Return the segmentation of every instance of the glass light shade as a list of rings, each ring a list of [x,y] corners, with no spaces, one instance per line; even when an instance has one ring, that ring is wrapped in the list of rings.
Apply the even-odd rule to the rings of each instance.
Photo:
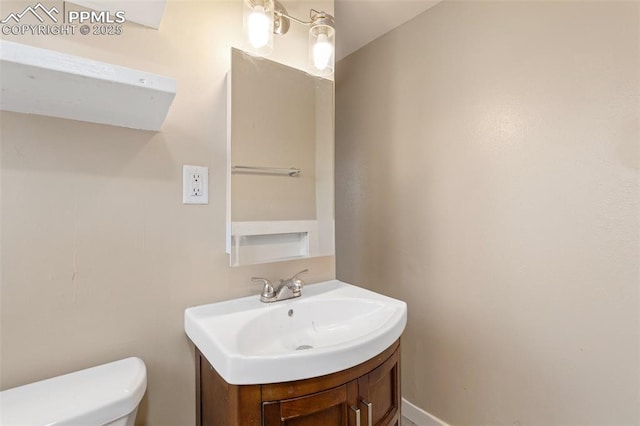
[[[313,75],[325,77],[332,75],[334,71],[335,53],[335,31],[332,26],[321,23],[317,24],[312,24],[309,31],[309,45],[308,49],[309,53],[308,72]]]
[[[273,49],[274,4],[273,0],[244,0],[243,19],[243,50],[255,56],[268,56]]]

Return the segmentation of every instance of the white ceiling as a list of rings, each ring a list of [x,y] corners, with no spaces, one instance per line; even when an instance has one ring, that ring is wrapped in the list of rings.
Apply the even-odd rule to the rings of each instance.
[[[434,6],[442,0],[335,0],[336,36],[336,61],[341,59],[379,37],[413,18],[428,9]]]

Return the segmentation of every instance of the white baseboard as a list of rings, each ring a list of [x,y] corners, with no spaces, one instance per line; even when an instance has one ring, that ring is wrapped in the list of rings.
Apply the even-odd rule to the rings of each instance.
[[[447,423],[416,406],[407,400],[402,397],[402,415],[414,423],[418,426],[449,426]]]

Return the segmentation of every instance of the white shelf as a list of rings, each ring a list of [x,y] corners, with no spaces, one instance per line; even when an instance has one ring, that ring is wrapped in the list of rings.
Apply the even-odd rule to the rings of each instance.
[[[232,222],[230,231],[229,252],[231,256],[231,266],[273,262],[319,255],[318,244],[318,226],[317,221],[267,221],[245,222]]]
[[[163,76],[17,43],[0,40],[0,109],[10,111],[63,118],[144,130],[159,131],[176,93],[176,80]]]
[[[112,14],[119,10],[126,11],[125,17],[127,22],[132,22],[155,29],[159,29],[166,5],[166,0],[73,0],[69,2],[97,11],[110,11]]]

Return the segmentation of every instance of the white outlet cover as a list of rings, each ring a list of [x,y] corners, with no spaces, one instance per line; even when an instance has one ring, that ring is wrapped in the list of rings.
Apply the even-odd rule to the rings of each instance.
[[[208,204],[208,167],[188,165],[183,165],[183,204]]]

